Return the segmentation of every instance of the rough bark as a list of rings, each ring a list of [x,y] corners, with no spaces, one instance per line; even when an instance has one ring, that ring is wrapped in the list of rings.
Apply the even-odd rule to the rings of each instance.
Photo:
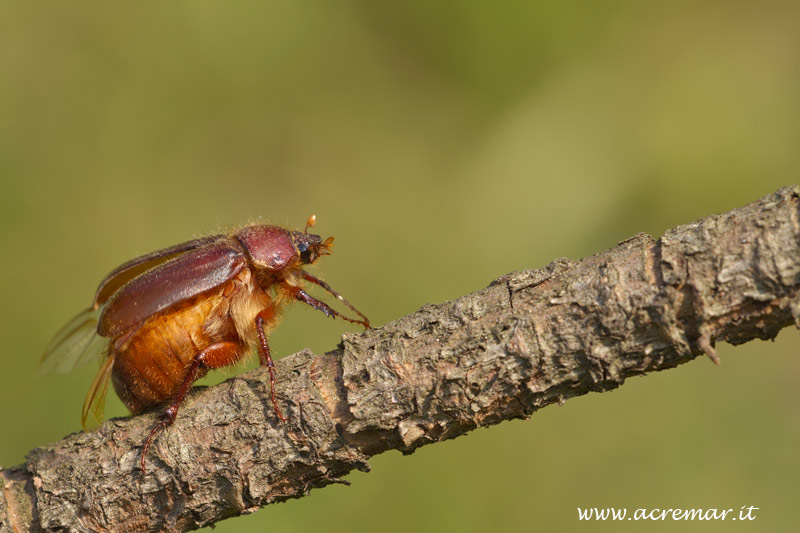
[[[455,437],[478,427],[527,416],[539,408],[590,392],[616,388],[629,376],[675,367],[704,353],[716,361],[715,341],[739,344],[755,338],[769,339],[800,317],[800,187],[782,189],[747,206],[672,229],[656,240],[641,233],[606,251],[576,262],[560,258],[544,268],[512,273],[493,282],[488,288],[447,303],[423,306],[418,312],[364,333],[345,335],[339,349],[318,356],[305,350],[278,362],[280,404],[289,421],[278,423],[270,401],[268,376],[262,368],[190,395],[173,426],[160,436],[148,457],[146,475],[137,469],[142,445],[155,419],[153,414],[109,421],[94,432],[68,435],[60,442],[32,450],[26,463],[1,472],[5,487],[0,493],[0,531],[183,531],[205,526],[230,516],[253,512],[267,503],[303,496],[309,489],[337,482],[352,469],[368,470],[368,458],[391,448],[409,452],[423,445]]]

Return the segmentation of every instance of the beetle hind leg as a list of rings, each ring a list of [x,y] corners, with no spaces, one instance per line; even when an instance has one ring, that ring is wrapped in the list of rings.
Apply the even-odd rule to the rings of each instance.
[[[170,404],[158,420],[145,441],[141,457],[141,467],[143,474],[146,470],[145,465],[145,459],[151,444],[156,435],[174,422],[179,408],[193,384],[201,375],[202,370],[219,368],[231,365],[240,358],[242,351],[242,346],[235,342],[220,342],[208,346],[195,356],[185,375],[176,395]]]

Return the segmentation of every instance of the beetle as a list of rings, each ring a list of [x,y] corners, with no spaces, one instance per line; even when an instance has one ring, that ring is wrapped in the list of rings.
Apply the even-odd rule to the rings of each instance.
[[[198,238],[144,255],[120,265],[105,277],[98,287],[91,307],[79,314],[60,331],[46,348],[41,367],[43,371],[68,370],[101,354],[102,363],[83,404],[81,421],[85,430],[91,422],[99,423],[102,419],[109,378],[121,400],[134,415],[168,403],[144,444],[140,465],[145,471],[145,458],[154,436],[174,422],[179,408],[193,383],[209,370],[231,365],[242,359],[252,345],[257,346],[261,364],[269,370],[271,399],[277,418],[285,421],[275,397],[275,371],[267,336],[279,318],[283,307],[296,299],[333,318],[337,317],[370,328],[369,320],[324,281],[305,271],[304,267],[331,253],[333,237],[325,238],[307,232],[317,219],[311,214],[302,233],[271,225],[249,225],[230,233]],[[305,292],[305,281],[318,285],[358,314],[360,319],[349,318]]]

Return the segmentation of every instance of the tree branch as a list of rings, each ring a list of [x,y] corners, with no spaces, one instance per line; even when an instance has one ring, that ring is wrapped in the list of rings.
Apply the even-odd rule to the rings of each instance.
[[[544,268],[508,274],[484,289],[451,302],[425,306],[415,313],[364,333],[344,335],[340,348],[319,356],[304,350],[278,363],[280,403],[289,420],[280,424],[271,405],[266,371],[259,369],[190,395],[174,424],[159,437],[147,459],[149,470],[143,475],[137,467],[141,447],[156,418],[154,414],[108,421],[95,432],[68,435],[60,442],[30,451],[27,463],[1,472],[5,486],[0,495],[0,531],[95,531],[190,530],[257,509],[268,503],[303,496],[312,488],[338,482],[353,469],[367,470],[369,457],[393,448],[408,453],[423,445],[459,436],[473,429],[527,416],[541,407],[589,392],[615,389],[629,376],[675,367],[704,353],[716,361],[715,340],[739,344],[755,338],[770,339],[800,316],[800,187],[785,188],[745,207],[670,230],[657,241],[641,233],[611,249],[579,261],[559,259]]]

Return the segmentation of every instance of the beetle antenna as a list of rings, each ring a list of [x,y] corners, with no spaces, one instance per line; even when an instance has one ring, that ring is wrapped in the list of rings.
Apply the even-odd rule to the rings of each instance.
[[[316,216],[315,214],[311,214],[308,218],[305,226],[304,233],[304,234],[308,234],[308,229],[314,226],[316,222]]]

